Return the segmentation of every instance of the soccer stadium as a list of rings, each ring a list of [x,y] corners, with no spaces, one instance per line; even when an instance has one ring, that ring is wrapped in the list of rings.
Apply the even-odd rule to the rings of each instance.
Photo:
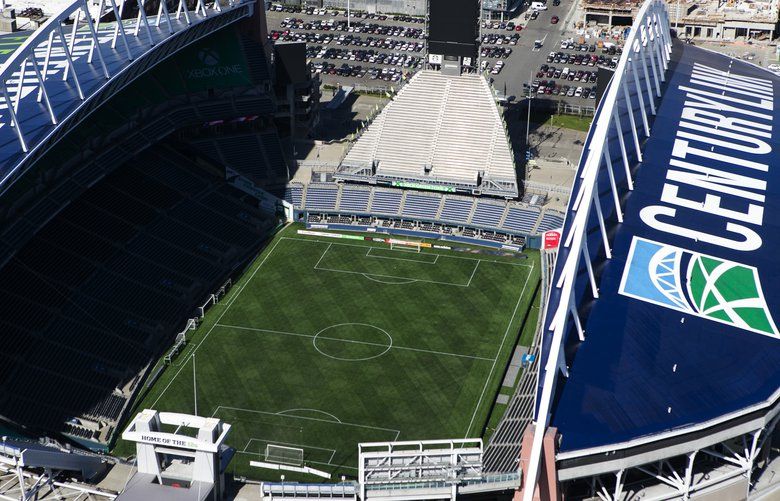
[[[428,0],[424,66],[387,92],[387,102],[350,134],[335,165],[299,161],[294,145],[319,133],[324,85],[308,60],[306,42],[274,41],[267,5],[259,0],[66,1],[36,29],[0,37],[0,319],[4,333],[0,361],[0,499],[151,500],[291,499],[366,500],[780,500],[776,427],[780,410],[780,356],[774,243],[779,232],[770,215],[780,188],[774,184],[778,76],[755,64],[678,40],[664,1],[647,0],[636,9],[621,52],[601,89],[563,210],[532,189],[508,121],[507,102],[479,66],[481,1]],[[327,107],[340,107],[355,89],[338,87]]]

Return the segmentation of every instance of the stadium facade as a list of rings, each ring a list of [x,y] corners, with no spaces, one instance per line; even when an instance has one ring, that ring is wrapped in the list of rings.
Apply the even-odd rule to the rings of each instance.
[[[553,270],[541,337],[539,375],[534,424],[528,431],[521,462],[525,477],[523,500],[548,497],[626,499],[638,496],[647,499],[719,499],[772,498],[775,493],[761,474],[771,469],[780,384],[778,332],[775,321],[780,302],[773,284],[779,268],[774,250],[777,231],[769,209],[780,194],[772,168],[777,162],[776,93],[780,87],[778,77],[762,68],[673,40],[664,2],[648,1],[642,6],[606,95],[600,106],[586,143],[564,225],[561,247]]]
[[[499,492],[527,499],[772,499],[776,483],[771,481],[780,384],[774,246],[778,233],[769,215],[778,195],[771,169],[777,156],[774,95],[780,81],[766,70],[674,40],[663,1],[649,0],[643,5],[588,137],[566,215],[547,224],[564,226],[558,254],[545,253],[547,294],[530,364],[505,416],[487,445],[479,439],[361,444],[358,482],[331,484],[263,483],[264,499],[439,499]],[[443,236],[451,225],[463,238],[511,247],[513,236],[537,237],[547,213],[526,202],[458,194],[339,183],[325,175],[321,184],[293,185],[279,138],[315,121],[316,83],[272,71],[262,9],[252,0],[189,8],[180,0],[176,11],[124,13],[110,0],[105,13],[133,18],[125,23],[93,22],[87,15],[66,30],[64,22],[86,6],[75,2],[36,32],[2,66],[3,121],[0,130],[0,264],[0,324],[8,334],[2,356],[0,411],[5,422],[31,435],[46,434],[95,449],[105,447],[129,416],[128,403],[156,379],[150,363],[178,345],[177,333],[186,319],[217,301],[276,225],[279,210],[312,226]],[[124,432],[142,445],[143,486],[117,499],[171,499],[159,471],[173,454],[195,458],[196,472],[176,499],[218,498],[231,452],[223,443],[231,426],[216,419],[143,411]],[[3,438],[1,474],[13,474],[25,496],[45,483],[83,495],[117,498],[84,486],[55,485],[52,470],[71,472],[86,482],[100,474],[104,460]],[[163,430],[163,425],[196,428],[197,440]],[[285,188],[287,204],[267,192]],[[259,162],[246,163],[247,148]]]

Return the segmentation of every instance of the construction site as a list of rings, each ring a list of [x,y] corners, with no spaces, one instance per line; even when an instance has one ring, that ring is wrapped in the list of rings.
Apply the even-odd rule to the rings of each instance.
[[[774,40],[778,24],[778,8],[779,0],[679,0],[667,2],[672,24],[681,38],[717,41],[753,42],[770,42]],[[580,6],[582,23],[580,28],[608,27],[612,29],[630,26],[642,2],[634,0],[583,0]]]

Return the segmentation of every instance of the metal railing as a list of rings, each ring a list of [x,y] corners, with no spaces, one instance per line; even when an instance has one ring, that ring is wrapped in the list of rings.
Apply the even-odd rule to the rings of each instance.
[[[552,285],[557,294],[551,296],[545,317],[546,356],[540,362],[541,395],[537,395],[538,408],[536,413],[533,445],[526,469],[527,484],[524,488],[523,501],[531,501],[538,477],[543,438],[549,421],[553,398],[559,373],[567,374],[563,350],[565,336],[572,324],[580,339],[584,342],[584,334],[574,295],[581,268],[584,263],[591,293],[596,300],[599,296],[593,265],[587,243],[589,222],[594,214],[598,223],[605,259],[611,259],[611,250],[597,182],[600,173],[605,170],[609,178],[615,218],[622,223],[621,197],[615,180],[617,174],[624,176],[628,190],[634,190],[629,152],[638,163],[642,160],[640,136],[647,137],[650,133],[650,115],[656,115],[656,101],[661,95],[661,86],[670,61],[672,43],[669,19],[665,3],[661,0],[648,0],[642,6],[631,29],[613,78],[597,112],[581,161],[564,226],[564,231]],[[616,135],[620,150],[613,153],[609,146],[609,139]],[[629,124],[621,124],[621,105],[627,112]],[[630,135],[633,145],[628,146],[625,135]],[[618,172],[619,163],[626,172]],[[637,115],[641,120],[641,125],[636,122]]]

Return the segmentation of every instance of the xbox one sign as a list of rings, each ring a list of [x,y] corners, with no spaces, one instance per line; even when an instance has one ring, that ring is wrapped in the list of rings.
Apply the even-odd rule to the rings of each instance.
[[[208,66],[215,66],[219,64],[220,58],[219,53],[212,49],[208,48],[204,48],[199,51],[197,55],[198,59],[204,64]]]
[[[190,68],[187,73],[187,78],[191,80],[218,77],[224,77],[228,76],[239,75],[243,73],[243,68],[241,64],[232,64],[220,65],[221,61],[221,57],[219,52],[210,48],[204,48],[198,51],[197,56],[198,61],[205,66],[197,68]]]

